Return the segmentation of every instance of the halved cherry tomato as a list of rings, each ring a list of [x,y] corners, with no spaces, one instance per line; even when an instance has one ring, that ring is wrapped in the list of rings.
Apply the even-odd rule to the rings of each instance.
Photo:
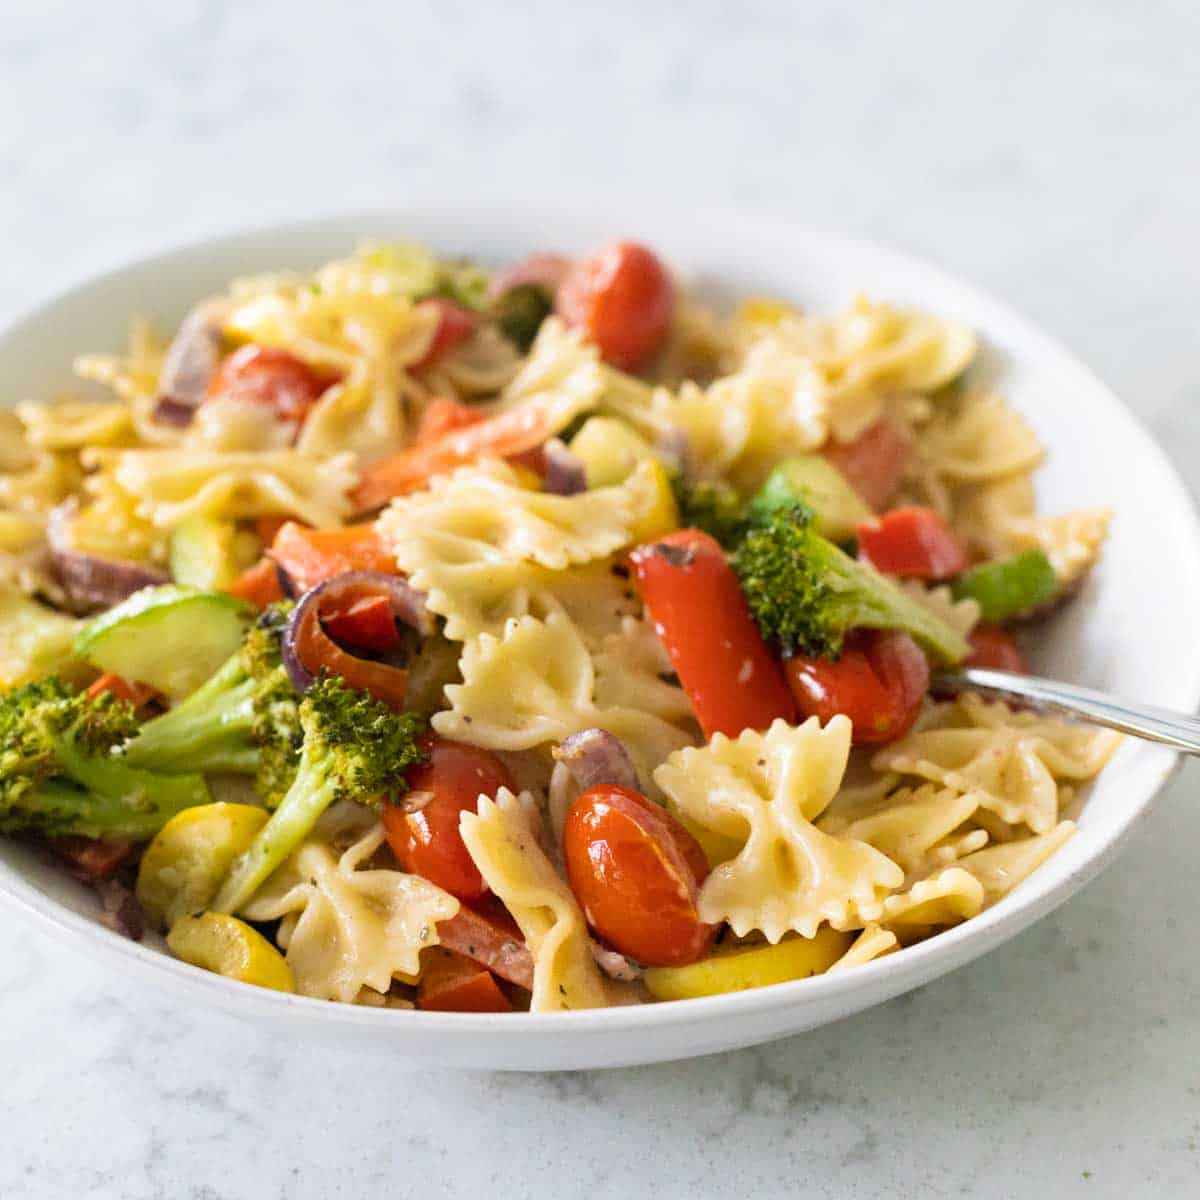
[[[489,890],[463,842],[459,829],[460,812],[475,811],[481,794],[493,797],[501,787],[513,788],[513,781],[503,762],[486,750],[431,736],[422,740],[423,748],[431,755],[428,761],[412,767],[406,775],[410,790],[394,805],[384,805],[383,822],[389,845],[404,870],[423,877],[461,899],[474,900]]]
[[[241,348],[225,359],[210,381],[209,397],[225,397],[267,405],[283,420],[300,425],[322,394],[335,380],[320,374],[302,360],[281,349],[250,344]]]
[[[883,416],[850,443],[830,442],[821,453],[836,467],[867,504],[877,511],[885,508],[900,485],[911,461],[913,450],[913,437],[902,424],[890,416]]]
[[[629,554],[635,585],[666,648],[706,737],[719,732],[735,738],[745,728],[765,729],[777,718],[794,721],[797,709],[780,668],[754,622],[736,576],[719,544],[706,533],[692,529],[676,531],[653,543],[640,546]]]
[[[265,556],[241,574],[226,590],[229,594],[244,600],[259,607],[264,607],[283,599],[284,594],[279,577],[279,572],[275,560]]]
[[[421,414],[414,437],[414,445],[423,445],[433,442],[450,433],[479,423],[485,419],[485,414],[476,407],[464,404],[446,397],[437,396],[430,401]]]
[[[336,529],[316,530],[290,521],[282,525],[267,554],[287,573],[298,594],[335,575],[354,570],[362,570],[398,574],[398,568],[394,557],[383,544],[373,524],[354,525]]]
[[[973,649],[962,665],[1020,673],[1028,673],[1028,665],[1013,635],[998,625],[979,624],[967,637]]]
[[[383,651],[395,646],[400,640],[390,600],[381,595],[363,597],[354,601],[346,608],[326,616],[323,621],[326,631],[335,641],[354,648],[375,651]]]
[[[578,263],[566,276],[557,293],[556,310],[569,325],[582,329],[606,361],[625,370],[636,370],[647,364],[662,346],[668,334],[674,310],[674,290],[670,277],[658,258],[647,248],[632,242],[616,241]]]
[[[563,848],[568,879],[591,927],[610,947],[644,964],[664,966],[686,965],[705,956],[713,942],[718,926],[701,922],[697,909],[699,889],[709,871],[708,861],[697,841],[666,811],[633,790],[601,784],[582,793],[572,805],[564,825]]]
[[[884,574],[924,580],[945,580],[965,570],[970,563],[966,549],[944,519],[934,509],[910,506],[896,509],[863,522],[856,529],[859,554]]]
[[[475,314],[461,305],[442,297],[434,297],[421,302],[418,307],[435,309],[438,314],[438,323],[428,350],[420,360],[412,365],[417,370],[430,366],[467,339],[475,332],[478,322]]]
[[[86,694],[90,700],[105,693],[111,693],[119,699],[129,702],[135,709],[142,707],[161,694],[149,685],[135,681],[129,681],[111,671],[100,675],[88,688]]]
[[[511,1012],[512,1006],[489,971],[473,960],[437,945],[424,951],[417,1000],[418,1007],[424,1010],[470,1012]]]
[[[881,744],[901,737],[913,726],[929,686],[930,672],[924,654],[908,635],[895,631],[859,630],[847,637],[839,660],[798,656],[784,660],[788,681],[803,716],[817,716],[823,725],[840,712],[851,718],[854,744]]]
[[[123,841],[104,841],[73,835],[68,835],[52,839],[49,844],[54,853],[60,857],[71,874],[87,882],[96,882],[112,878],[121,867],[133,857],[134,849],[132,845]]]
[[[425,486],[429,479],[485,456],[507,458],[539,446],[567,425],[579,411],[579,401],[568,393],[542,395],[468,427],[452,430],[438,438],[367,465],[352,498],[358,511],[363,512],[378,508],[392,498]]]
[[[495,897],[488,895],[470,906],[463,904],[453,918],[438,923],[437,930],[441,945],[484,965],[497,976],[527,990],[533,990],[533,960],[512,917]]]

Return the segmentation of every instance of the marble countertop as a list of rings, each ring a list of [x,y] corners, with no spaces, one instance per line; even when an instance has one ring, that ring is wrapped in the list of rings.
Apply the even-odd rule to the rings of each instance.
[[[1200,199],[1200,79],[1182,50],[1200,36],[1196,8],[1184,4],[798,5],[610,1],[606,6],[425,4],[180,3],[151,6],[116,0],[92,11],[67,2],[11,6],[0,29],[0,222],[5,231],[0,315],[120,258],[217,228],[316,211],[486,194],[494,181],[535,196],[595,193],[738,206],[883,239],[932,257],[1003,295],[1079,351],[1148,421],[1194,488],[1200,481],[1200,329],[1195,248]],[[916,993],[826,1029],[771,1046],[680,1064],[566,1077],[411,1072],[382,1045],[370,1053],[294,1044],[216,1013],[182,1009],[76,954],[6,911],[0,926],[0,1195],[7,1200],[208,1200],[399,1195],[808,1197],[1180,1197],[1200,1195],[1200,957],[1193,931],[1200,772],[1183,770],[1121,858],[1083,894],[1000,951]]]

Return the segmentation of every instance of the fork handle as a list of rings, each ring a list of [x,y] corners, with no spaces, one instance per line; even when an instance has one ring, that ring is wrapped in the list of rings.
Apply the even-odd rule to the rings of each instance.
[[[1090,722],[1147,740],[1167,745],[1188,754],[1200,755],[1200,718],[1153,706],[1125,701],[1099,691],[1045,679],[982,668],[964,668],[956,671],[935,674],[931,682],[931,691],[945,693],[957,693],[964,690],[979,691],[1001,699],[1016,699],[1037,708],[1085,719]]]

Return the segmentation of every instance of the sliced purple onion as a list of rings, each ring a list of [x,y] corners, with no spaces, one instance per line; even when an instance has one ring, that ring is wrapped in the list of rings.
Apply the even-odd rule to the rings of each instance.
[[[683,429],[673,428],[661,435],[657,442],[657,448],[660,453],[677,472],[687,475],[690,459],[690,442],[687,434]]]
[[[155,411],[155,418],[166,424],[186,427],[194,413],[207,397],[210,384],[219,364],[222,350],[221,316],[224,306],[210,300],[193,308],[181,323],[165,354],[159,378],[160,399]]]
[[[626,956],[603,945],[594,938],[589,940],[593,959],[598,967],[612,979],[623,982],[632,982],[641,978],[644,972],[641,966]]]
[[[74,610],[88,612],[113,606],[143,588],[169,582],[165,572],[128,560],[103,558],[71,549],[68,525],[78,508],[78,499],[72,498],[56,506],[50,511],[47,523],[47,540],[54,574]]]
[[[543,486],[545,492],[563,496],[575,495],[585,491],[587,486],[584,466],[577,456],[572,453],[560,439],[552,438],[545,443],[543,449],[543,459],[545,466]]]
[[[283,662],[293,686],[300,692],[307,691],[316,677],[303,663],[298,648],[300,633],[309,621],[319,621],[323,608],[343,599],[350,599],[366,594],[388,596],[394,616],[426,637],[435,631],[434,619],[427,609],[424,594],[413,589],[405,578],[374,571],[346,571],[315,585],[299,598],[285,628],[282,641]]]
[[[640,791],[640,785],[635,767],[627,749],[621,739],[601,728],[590,728],[568,736],[553,751],[553,757],[567,767],[582,792],[599,785],[609,785]]]
[[[110,878],[97,881],[94,885],[102,905],[101,919],[105,925],[131,940],[140,941],[144,934],[146,922],[143,909],[134,892],[120,880]]]
[[[163,394],[157,398],[153,412],[153,419],[160,424],[166,425],[181,429],[190,426],[195,416],[196,407],[192,405],[179,400],[170,395]]]

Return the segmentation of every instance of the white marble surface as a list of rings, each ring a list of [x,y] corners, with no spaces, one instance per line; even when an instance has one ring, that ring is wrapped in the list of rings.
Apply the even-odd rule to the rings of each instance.
[[[0,21],[0,220],[4,229],[0,315],[120,257],[226,225],[312,211],[522,189],[545,197],[593,190],[743,206],[893,241],[940,260],[1009,298],[1084,355],[1150,422],[1192,484],[1200,483],[1200,331],[1196,242],[1200,205],[1200,81],[1193,60],[1200,22],[1191,3],[857,4],[521,4],[19,3]],[[555,1078],[407,1072],[382,1044],[370,1055],[288,1043],[214,1013],[183,1011],[76,956],[6,913],[0,920],[0,1192],[6,1200],[198,1200],[378,1195],[938,1197],[1180,1197],[1200,1195],[1200,955],[1194,935],[1199,773],[1185,769],[1123,857],[1081,896],[1007,948],[915,994],[836,1026],[767,1048],[677,1065]]]

